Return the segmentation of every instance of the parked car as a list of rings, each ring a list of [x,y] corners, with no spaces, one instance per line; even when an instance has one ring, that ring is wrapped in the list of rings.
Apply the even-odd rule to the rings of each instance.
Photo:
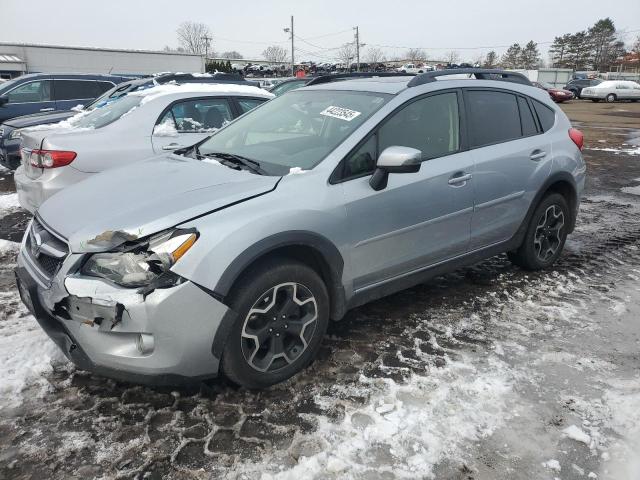
[[[43,201],[68,186],[102,171],[166,152],[187,147],[207,137],[231,120],[273,97],[273,95],[257,87],[237,85],[187,84],[181,85],[168,84],[130,93],[99,108],[81,113],[61,124],[45,125],[38,129],[28,129],[23,132],[21,150],[22,164],[15,172],[14,178],[20,204],[33,213]]]
[[[634,81],[612,80],[602,82],[597,85],[584,88],[581,93],[581,98],[590,99],[595,102],[602,100],[609,102],[613,102],[621,100],[629,100],[635,102],[640,99],[640,84]]]
[[[207,74],[179,73],[164,73],[155,76],[132,80],[118,84],[98,98],[84,105],[78,105],[72,110],[39,113],[13,118],[0,125],[0,165],[10,169],[16,169],[19,165],[21,160],[20,153],[20,146],[22,129],[38,125],[53,124],[69,118],[76,114],[79,110],[87,110],[99,107],[130,92],[136,91],[171,82],[180,84],[191,83],[210,83],[235,84],[257,86],[256,82],[247,81],[238,75],[232,75],[224,73]]]
[[[584,88],[599,85],[597,84],[603,83],[601,79],[586,79],[573,79],[568,82],[563,88],[564,90],[572,92],[573,98],[581,98],[581,93]]]
[[[79,104],[88,103],[116,85],[131,78],[127,77],[104,75],[81,74],[31,74],[21,76],[0,85],[0,124],[13,117],[36,113],[68,110]]]
[[[417,64],[412,63],[408,63],[396,69],[396,71],[401,73],[420,74],[425,72],[428,70],[422,65],[418,66]]]
[[[545,82],[532,82],[534,86],[535,86],[546,91],[553,100],[554,102],[559,103],[569,100],[573,98],[572,92],[565,90],[557,88],[550,84]]]
[[[223,373],[235,383],[257,389],[287,379],[308,365],[318,351],[330,319],[339,320],[349,309],[456,268],[505,251],[516,265],[534,270],[551,266],[560,256],[568,234],[573,230],[585,180],[585,165],[581,153],[583,138],[549,97],[515,72],[496,72],[493,76],[507,81],[469,79],[434,81],[443,71],[413,77],[366,78],[313,85],[283,95],[250,112],[193,147],[96,175],[46,200],[28,228],[18,258],[17,279],[23,301],[63,352],[81,368],[116,378],[151,383],[195,382]]]

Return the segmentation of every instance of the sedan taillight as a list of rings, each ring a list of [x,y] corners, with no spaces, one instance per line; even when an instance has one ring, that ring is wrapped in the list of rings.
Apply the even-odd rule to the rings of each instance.
[[[39,168],[56,168],[68,165],[75,159],[77,155],[76,152],[69,151],[47,150],[34,150],[30,152],[29,162],[33,166]]]

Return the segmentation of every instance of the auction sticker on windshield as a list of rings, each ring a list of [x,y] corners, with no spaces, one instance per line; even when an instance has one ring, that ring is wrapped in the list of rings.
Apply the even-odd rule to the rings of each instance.
[[[340,119],[347,121],[351,121],[352,120],[361,114],[361,112],[356,111],[341,107],[333,106],[329,106],[319,114],[322,115]]]

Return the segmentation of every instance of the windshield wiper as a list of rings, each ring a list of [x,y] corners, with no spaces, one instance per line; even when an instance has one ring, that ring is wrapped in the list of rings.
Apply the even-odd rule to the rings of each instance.
[[[205,154],[201,154],[197,148],[195,152],[198,157],[207,157],[205,158],[213,157],[224,161],[220,163],[227,162],[237,166],[242,166],[255,173],[262,175],[266,175],[266,172],[260,167],[260,163],[254,160],[239,155],[222,152],[213,152]]]

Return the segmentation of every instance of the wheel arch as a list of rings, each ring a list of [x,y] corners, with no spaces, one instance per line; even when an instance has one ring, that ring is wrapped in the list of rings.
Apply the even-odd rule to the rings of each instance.
[[[324,236],[313,232],[305,231],[286,231],[264,238],[246,249],[232,261],[222,274],[213,291],[223,299],[228,296],[237,282],[248,269],[260,262],[275,256],[292,259],[308,265],[318,273],[325,283],[329,294],[331,319],[339,320],[344,316],[346,309],[345,293],[342,283],[342,277],[344,266],[344,260],[336,246]]]

